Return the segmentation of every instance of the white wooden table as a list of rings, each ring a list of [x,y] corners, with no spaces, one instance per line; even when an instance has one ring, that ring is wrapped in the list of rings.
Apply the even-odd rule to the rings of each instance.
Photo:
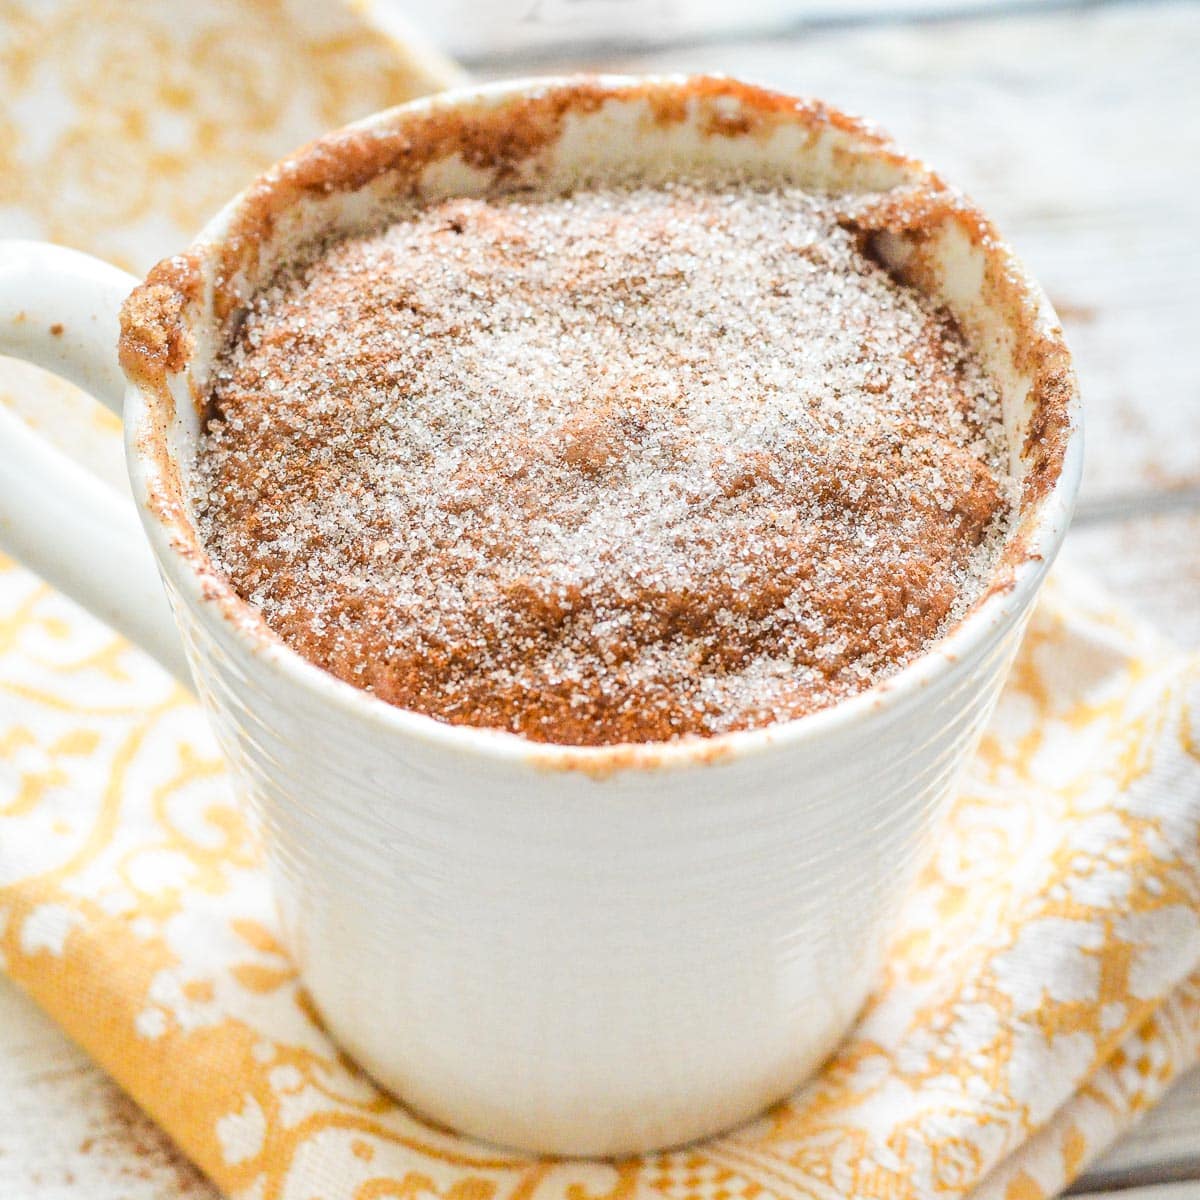
[[[584,64],[622,69],[718,70],[824,98],[885,121],[893,133],[971,191],[1014,240],[1056,301],[1076,351],[1089,415],[1089,456],[1081,508],[1064,554],[1186,645],[1200,648],[1200,5],[1127,3],[1006,12],[1002,15],[819,26],[757,42],[710,44]],[[0,980],[0,1200],[215,1200],[215,1194],[107,1079],[12,987]],[[1200,1075],[1200,1070],[1181,1080],[1167,1101],[1078,1183],[1079,1193],[1121,1192],[1123,1200],[1200,1200]],[[537,66],[563,67],[561,58]]]

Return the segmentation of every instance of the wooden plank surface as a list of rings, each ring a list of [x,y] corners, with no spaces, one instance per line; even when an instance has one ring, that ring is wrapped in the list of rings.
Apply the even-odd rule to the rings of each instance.
[[[11,983],[0,977],[0,1197],[4,1200],[220,1200],[216,1193],[130,1100]]]
[[[1153,1185],[1142,1187],[1133,1187],[1120,1193],[1121,1200],[1200,1200],[1200,1182],[1193,1180],[1161,1185]],[[1101,1196],[1112,1196],[1112,1192],[1072,1192],[1079,1200],[1097,1200]]]
[[[1089,458],[1080,520],[1063,556],[1186,645],[1200,648],[1200,373],[1193,350],[1200,324],[1200,244],[1195,184],[1200,173],[1200,90],[1194,80],[1200,53],[1200,5],[1126,4],[1017,16],[821,29],[795,37],[667,51],[585,64],[633,70],[718,70],[824,98],[882,120],[899,138],[973,193],[1020,248],[1056,300],[1076,352],[1089,412]],[[0,980],[0,1199],[15,1200],[215,1200],[215,1194],[101,1073],[14,989]],[[1122,1200],[1200,1200],[1200,1070],[1181,1080],[1167,1100],[1082,1180],[1076,1189],[1092,1195],[1122,1187]]]
[[[1063,562],[1092,576],[1124,603],[1167,634],[1180,646],[1200,648],[1200,508],[1187,511],[1126,516],[1097,523],[1079,519],[1070,532],[1061,557]]]
[[[1184,1180],[1200,1190],[1200,1070],[1194,1070],[1179,1081],[1164,1102],[1151,1111],[1132,1134],[1111,1149],[1076,1185],[1072,1192],[1122,1191],[1124,1200],[1128,1200],[1126,1189]]]

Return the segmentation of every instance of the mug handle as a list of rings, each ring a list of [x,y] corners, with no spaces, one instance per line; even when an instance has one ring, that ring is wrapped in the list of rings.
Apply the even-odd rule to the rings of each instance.
[[[25,422],[0,405],[0,547],[147,652],[180,681],[190,684],[190,674],[158,570],[133,505],[34,433]],[[0,241],[0,353],[38,365],[85,389],[120,417],[126,383],[116,358],[120,306],[138,280],[99,259],[52,244],[17,240]]]

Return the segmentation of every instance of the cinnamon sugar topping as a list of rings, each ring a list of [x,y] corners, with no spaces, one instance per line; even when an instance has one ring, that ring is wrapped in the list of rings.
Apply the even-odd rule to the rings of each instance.
[[[447,201],[408,212],[380,233],[338,242],[287,268],[258,296],[218,365],[192,498],[207,547],[239,591],[300,654],[385,700],[455,723],[505,728],[539,741],[580,744],[653,741],[753,727],[809,713],[880,681],[925,649],[983,593],[1010,525],[1015,498],[997,393],[944,311],[888,274],[845,220],[839,199],[773,183],[727,180]]]

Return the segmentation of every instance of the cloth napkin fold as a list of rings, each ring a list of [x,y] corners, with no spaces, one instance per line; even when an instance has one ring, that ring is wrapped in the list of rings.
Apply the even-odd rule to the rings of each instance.
[[[425,1125],[376,1089],[326,1038],[279,942],[257,842],[193,701],[145,658],[17,566],[0,560],[0,966],[93,1055],[229,1196],[260,1200],[618,1200],[655,1195],[678,1200],[977,1197],[1029,1200],[1058,1191],[1200,1056],[1200,666],[1098,599],[1088,584],[1059,575],[1037,610],[1012,680],[900,923],[880,984],[858,1027],[815,1082],[747,1128],[697,1147],[616,1164],[542,1161],[498,1151]],[[0,32],[0,233],[62,239],[136,270],[186,243],[198,222],[261,166],[318,131],[454,80],[451,64],[384,36],[366,7],[304,0],[201,0],[164,7],[151,0],[44,0],[15,5]],[[0,401],[16,408],[103,476],[121,479],[116,424],[67,387],[0,363]]]

